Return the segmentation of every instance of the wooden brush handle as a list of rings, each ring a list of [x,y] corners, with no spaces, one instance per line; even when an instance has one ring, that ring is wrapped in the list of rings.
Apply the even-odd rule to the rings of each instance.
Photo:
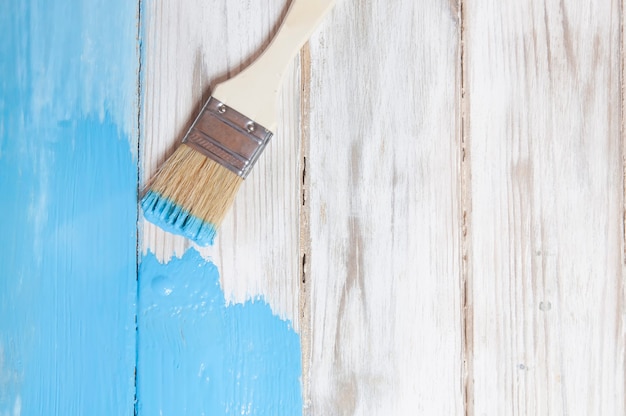
[[[285,70],[302,46],[308,39],[325,14],[331,9],[334,4],[335,0],[292,0],[288,12],[277,33],[266,50],[248,67],[235,77],[217,85],[212,94],[216,98],[225,104],[235,109],[271,131],[276,128],[276,105],[277,95]]]

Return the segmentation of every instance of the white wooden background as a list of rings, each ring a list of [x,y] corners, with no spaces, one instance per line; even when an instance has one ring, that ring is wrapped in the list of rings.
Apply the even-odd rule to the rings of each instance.
[[[492,0],[339,0],[335,9],[294,62],[285,82],[279,110],[282,121],[270,146],[242,189],[214,247],[201,251],[219,265],[226,298],[235,302],[262,295],[280,317],[292,320],[302,339],[305,415],[625,415],[624,146],[622,137],[623,7],[620,1]],[[268,43],[288,5],[288,0],[259,1],[185,0],[177,2],[147,2],[143,13],[144,33],[143,176],[150,177],[179,141],[215,83],[241,71]],[[164,261],[183,252],[188,243],[145,224],[143,246]]]

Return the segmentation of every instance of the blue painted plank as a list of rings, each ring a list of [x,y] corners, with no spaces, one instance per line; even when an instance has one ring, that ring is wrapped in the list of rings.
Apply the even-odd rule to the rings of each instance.
[[[138,357],[137,395],[139,415],[298,415],[302,413],[300,339],[289,323],[273,315],[268,305],[261,299],[227,307],[219,282],[219,274],[215,265],[203,259],[195,249],[189,249],[181,259],[176,258],[162,265],[151,252],[142,259],[139,272]]]
[[[136,286],[136,141],[137,18],[136,3],[119,0],[68,1],[58,2],[32,0],[4,2],[0,15],[0,415],[133,415],[134,389]]]

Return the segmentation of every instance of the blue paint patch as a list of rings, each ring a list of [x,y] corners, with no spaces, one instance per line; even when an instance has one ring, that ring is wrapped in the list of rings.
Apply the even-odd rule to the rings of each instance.
[[[133,179],[137,172],[125,137],[120,137],[118,128],[108,120],[103,121],[86,119],[51,124],[39,146],[31,146],[32,157],[20,157],[14,146],[6,145],[0,163],[0,190],[11,196],[0,205],[1,252],[0,298],[0,346],[4,351],[4,371],[12,375],[6,386],[0,386],[0,415],[14,408],[16,402],[21,400],[21,415],[62,414],[118,415],[131,414],[134,392],[133,372],[135,356],[135,251],[136,197]],[[12,134],[17,126],[9,125],[9,138],[17,137]],[[18,140],[8,140],[6,144],[13,144]]]
[[[139,326],[137,391],[139,415],[298,415],[302,413],[300,340],[290,324],[273,315],[268,305],[260,300],[226,307],[216,266],[204,260],[196,250],[190,248],[180,260],[176,258],[165,264],[160,264],[152,253],[145,255],[140,266],[139,294],[140,302],[138,321]]]
[[[205,222],[199,218],[195,217],[171,200],[153,191],[148,191],[141,201],[141,206],[146,219],[164,230],[173,234],[181,235],[192,240],[201,246],[207,246],[212,245],[216,234],[216,227],[212,224]]]
[[[135,154],[137,146],[136,129],[137,110],[136,89],[136,4],[120,0],[83,2],[78,0],[55,2],[31,0],[5,3],[0,17],[0,123],[0,235],[0,415],[133,415],[134,398],[134,369],[135,355],[137,170]]]

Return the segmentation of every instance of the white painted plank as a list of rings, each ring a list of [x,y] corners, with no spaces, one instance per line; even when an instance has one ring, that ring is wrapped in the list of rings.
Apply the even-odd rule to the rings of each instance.
[[[379,0],[368,2],[339,2],[329,21],[311,41],[310,148],[305,171],[309,179],[310,245],[306,258],[310,267],[307,279],[311,317],[310,339],[303,339],[304,355],[310,357],[305,376],[306,412],[315,415],[451,415],[464,413],[462,381],[462,322],[460,277],[460,119],[460,63],[458,13],[453,2],[400,0],[392,3]]]
[[[624,301],[622,264],[623,242],[623,204],[620,120],[620,7],[619,2],[479,0],[465,2],[466,91],[468,95],[466,115],[471,167],[471,271],[473,314],[473,383],[472,412],[477,415],[624,415]]]
[[[175,149],[210,92],[208,87],[241,71],[266,46],[285,12],[288,1],[268,2],[229,2],[225,0],[208,3],[198,0],[187,0],[179,2],[146,2],[143,15],[145,30],[143,67],[145,74],[143,86],[144,105],[142,109],[143,143],[142,164],[144,181],[153,175],[160,165]],[[299,156],[299,69],[297,61],[287,72],[282,96],[278,108],[280,121],[275,136],[241,189],[233,209],[224,222],[214,247],[200,250],[204,257],[213,259],[220,269],[223,288],[228,301],[239,302],[262,295],[277,314],[298,326],[299,204],[300,175]],[[169,234],[148,223],[143,223],[143,253],[150,249],[163,262],[175,255],[180,257],[190,245],[189,241]]]

